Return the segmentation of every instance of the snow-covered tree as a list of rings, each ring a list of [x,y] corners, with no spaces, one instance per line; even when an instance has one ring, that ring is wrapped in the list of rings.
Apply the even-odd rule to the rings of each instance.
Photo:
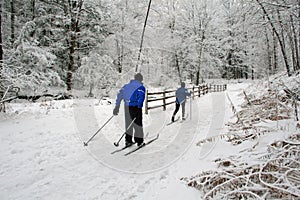
[[[107,95],[107,92],[109,92],[110,86],[113,85],[114,80],[116,80],[115,70],[113,69],[112,60],[108,55],[103,55],[99,54],[96,52],[91,52],[88,56],[83,58],[82,61],[81,66],[78,70],[77,75],[78,75],[78,79],[81,79],[84,83],[84,85],[88,85],[89,87],[89,92],[88,96],[91,97],[95,96],[94,91],[95,89],[102,90],[100,95]]]
[[[36,24],[31,21],[26,23],[14,44],[14,48],[10,51],[10,55],[4,61],[2,82],[6,85],[12,84],[23,89],[29,89],[32,91],[38,91],[43,90],[50,85],[56,85],[61,84],[61,80],[55,69],[54,65],[56,57],[50,52],[43,48],[39,47],[39,43],[33,33],[36,29]]]
[[[184,7],[181,20],[178,28],[181,32],[183,42],[185,58],[186,63],[184,64],[190,66],[190,71],[195,77],[195,84],[198,85],[201,81],[199,80],[204,78],[204,72],[210,67],[209,63],[211,63],[210,54],[209,35],[211,34],[210,29],[210,25],[212,18],[213,10],[208,1],[188,1],[182,6]]]
[[[277,68],[278,62],[284,66],[286,71],[290,75],[296,71],[300,69],[299,62],[299,29],[295,27],[297,27],[299,23],[299,2],[293,1],[292,0],[282,1],[277,0],[275,1],[267,1],[255,0],[256,5],[257,5],[264,20],[264,22],[268,25],[265,31],[268,37],[268,41],[269,43],[273,43],[273,49],[274,57],[273,64],[275,69]],[[272,62],[271,58],[269,58],[269,62]],[[270,63],[269,66],[273,66]],[[266,24],[261,24],[263,26]],[[269,39],[271,37],[274,39]],[[269,48],[271,45],[269,44]]]
[[[42,63],[47,59],[47,68],[58,75],[67,85],[67,89],[72,90],[73,73],[80,69],[83,61],[97,51],[101,55],[108,55],[112,60],[112,68],[122,76],[138,66],[149,75],[158,70],[166,76],[175,80],[186,80],[189,76],[197,85],[203,79],[210,77],[239,78],[261,77],[268,73],[273,73],[284,68],[289,74],[299,70],[299,3],[292,0],[262,0],[231,0],[195,1],[163,0],[158,3],[153,0],[150,10],[143,40],[143,49],[138,63],[139,48],[149,1],[141,0],[108,1],[84,0],[61,1],[51,0],[16,0],[12,1],[4,0],[3,4],[2,21],[3,69],[2,74],[8,82],[14,82],[11,70],[27,65],[28,70],[22,69],[28,74],[32,71],[44,72],[38,66],[33,67],[34,63]],[[32,54],[36,54],[32,60],[26,58]],[[42,56],[35,56],[38,51]],[[29,83],[18,83],[22,85]],[[37,62],[35,57],[39,57]]]

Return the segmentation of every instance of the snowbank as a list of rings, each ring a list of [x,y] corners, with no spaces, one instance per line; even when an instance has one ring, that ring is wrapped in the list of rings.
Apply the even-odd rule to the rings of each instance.
[[[235,115],[235,120],[228,123],[229,128],[227,133],[201,140],[197,144],[201,146],[207,143],[220,141],[228,151],[230,149],[236,149],[236,153],[218,157],[213,161],[218,165],[217,169],[202,172],[195,176],[181,178],[187,185],[195,188],[201,191],[201,195],[203,199],[229,199],[233,198],[252,199],[296,199],[300,197],[300,190],[299,186],[300,182],[300,161],[299,157],[300,149],[300,143],[299,122],[296,120],[298,111],[297,110],[298,98],[300,86],[299,75],[288,77],[281,75],[273,77],[271,81],[265,82],[260,81],[244,89],[240,96],[244,96],[244,102],[241,104],[235,104],[228,95],[232,110]],[[292,95],[286,90],[291,91]]]

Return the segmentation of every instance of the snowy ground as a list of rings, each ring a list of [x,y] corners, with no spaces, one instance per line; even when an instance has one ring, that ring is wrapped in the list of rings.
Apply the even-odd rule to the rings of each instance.
[[[160,133],[159,139],[135,153],[128,156],[123,155],[127,151],[111,154],[116,148],[112,143],[118,140],[124,130],[124,121],[122,112],[116,117],[84,148],[83,142],[88,140],[112,114],[112,105],[94,100],[77,100],[55,101],[31,104],[10,104],[6,116],[1,112],[0,133],[1,142],[0,155],[0,199],[74,199],[103,199],[107,200],[124,199],[160,199],[187,199],[191,200],[201,198],[198,190],[189,187],[179,179],[183,177],[189,177],[204,171],[217,168],[215,159],[235,154],[241,150],[241,146],[234,147],[227,143],[220,141],[205,144],[201,146],[195,146],[198,141],[212,136],[226,133],[226,122],[235,120],[227,97],[227,93],[235,105],[241,105],[243,98],[241,91],[248,86],[247,82],[238,84],[229,84],[227,92],[214,93],[195,99],[192,103],[188,102],[186,106],[188,112],[192,110],[185,122],[178,121],[174,124],[167,126],[173,111],[173,105],[164,112],[159,109],[151,110],[149,115],[144,115],[144,125],[148,140]],[[264,138],[262,144],[269,142],[274,139],[274,135]],[[285,137],[285,130],[280,132],[280,137]],[[120,146],[124,145],[122,140]]]

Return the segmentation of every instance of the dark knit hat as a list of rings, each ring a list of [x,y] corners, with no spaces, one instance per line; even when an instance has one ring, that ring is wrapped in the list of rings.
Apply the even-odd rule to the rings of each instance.
[[[181,87],[183,87],[184,88],[186,84],[183,82],[181,82]]]
[[[134,75],[134,79],[139,81],[142,82],[143,81],[143,77],[141,73],[138,73]]]

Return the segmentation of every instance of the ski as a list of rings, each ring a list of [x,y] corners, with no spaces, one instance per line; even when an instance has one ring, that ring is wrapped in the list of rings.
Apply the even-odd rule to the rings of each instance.
[[[124,150],[135,144],[135,143],[130,144],[132,145],[122,147],[121,149],[118,149],[112,152],[111,153],[111,154],[115,154],[116,153]],[[148,138],[149,134],[149,133],[148,131],[145,137],[145,139]]]
[[[148,141],[140,146],[139,146],[136,148],[130,151],[123,155],[125,156],[129,155],[133,153],[146,146],[147,145],[148,145],[153,142],[159,138],[159,134],[156,134],[158,135],[154,138]]]
[[[131,145],[125,146],[123,148],[115,150],[116,151],[111,152],[111,154],[115,154],[116,153],[124,150],[130,147],[134,144],[136,143],[132,143]]]
[[[184,119],[181,120],[181,124],[182,123],[187,120],[187,119],[189,115],[190,114],[186,114],[186,117],[185,115]]]

